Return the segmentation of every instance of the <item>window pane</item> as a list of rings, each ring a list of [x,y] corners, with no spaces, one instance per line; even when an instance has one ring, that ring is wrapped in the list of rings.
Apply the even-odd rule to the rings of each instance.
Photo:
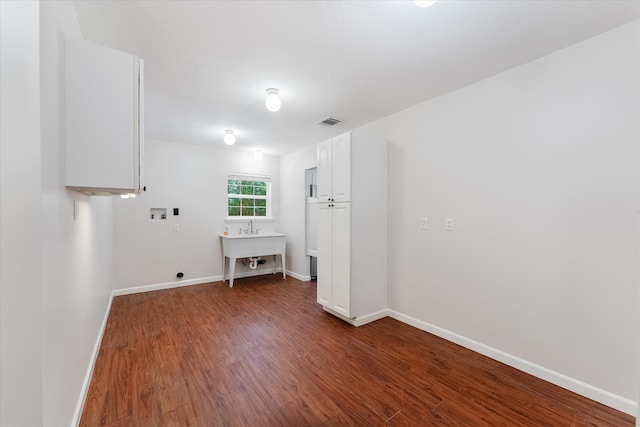
[[[227,183],[228,195],[227,200],[228,216],[259,217],[266,217],[269,206],[270,195],[269,193],[270,185],[267,181],[257,180],[250,176],[246,176],[243,180],[241,176],[233,176],[235,179],[227,179]]]

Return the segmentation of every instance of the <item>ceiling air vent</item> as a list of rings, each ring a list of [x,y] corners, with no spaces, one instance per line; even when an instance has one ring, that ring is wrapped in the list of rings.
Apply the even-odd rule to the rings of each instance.
[[[319,122],[318,123],[318,124],[326,126],[333,126],[341,122],[342,121],[333,117],[329,117]]]

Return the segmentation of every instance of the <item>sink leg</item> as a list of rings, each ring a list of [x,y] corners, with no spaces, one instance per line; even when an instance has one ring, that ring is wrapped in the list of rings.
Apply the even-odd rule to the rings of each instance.
[[[236,263],[236,258],[229,258],[229,277],[230,287],[233,287],[234,280],[234,276]]]
[[[280,253],[282,266],[283,278],[287,279],[286,278],[286,260],[285,255],[283,252],[281,255]]]
[[[223,282],[227,281],[226,280],[226,258],[223,254],[222,259],[222,264]]]

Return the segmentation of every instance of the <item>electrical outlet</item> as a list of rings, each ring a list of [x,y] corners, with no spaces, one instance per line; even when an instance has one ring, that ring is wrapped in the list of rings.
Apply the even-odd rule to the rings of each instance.
[[[453,219],[451,218],[447,218],[446,221],[446,231],[453,231],[454,229],[453,223]]]
[[[180,231],[180,227],[179,224],[174,224],[173,229],[174,232],[178,232]]]
[[[420,228],[423,230],[426,230],[428,226],[427,218],[421,218],[420,224]]]

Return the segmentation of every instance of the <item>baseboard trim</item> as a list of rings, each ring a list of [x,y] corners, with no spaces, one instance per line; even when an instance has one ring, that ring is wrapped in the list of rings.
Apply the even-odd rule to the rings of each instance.
[[[212,276],[194,279],[185,280],[156,284],[125,288],[114,290],[114,296],[118,296],[162,290],[207,283],[222,281],[224,277],[220,276]],[[234,277],[239,277],[239,274]]]
[[[311,280],[311,276],[307,276],[299,274],[289,270],[286,270],[286,274],[298,280],[303,282],[307,282]]]
[[[212,276],[171,282],[133,287],[118,289],[114,291],[114,296],[118,296],[139,293],[170,289],[175,288],[200,284],[223,281],[223,275],[218,275],[216,276]],[[263,270],[256,272],[253,271],[234,273],[234,280],[241,278],[252,277],[270,274],[282,274],[282,268],[277,268],[275,273],[271,269],[267,270]],[[298,280],[305,281],[303,276],[287,271],[287,273]],[[226,281],[228,282],[228,277]],[[307,282],[310,278],[306,280]]]
[[[358,327],[372,322],[383,318],[388,316],[388,310],[384,309],[379,311],[362,316],[351,318],[345,316],[323,305],[323,310],[331,314],[352,325]]]
[[[387,311],[389,316],[402,322],[479,353],[517,369],[598,402],[632,416],[637,416],[638,403],[633,400],[620,396],[549,369],[494,348],[445,329],[390,309]]]
[[[72,425],[77,427],[80,422],[82,413],[89,389],[90,382],[92,377],[95,366],[105,330],[110,312],[111,307],[114,296],[114,292],[112,290],[105,312],[98,336],[96,340],[84,380],[81,389],[80,397],[76,407],[72,423]]]

